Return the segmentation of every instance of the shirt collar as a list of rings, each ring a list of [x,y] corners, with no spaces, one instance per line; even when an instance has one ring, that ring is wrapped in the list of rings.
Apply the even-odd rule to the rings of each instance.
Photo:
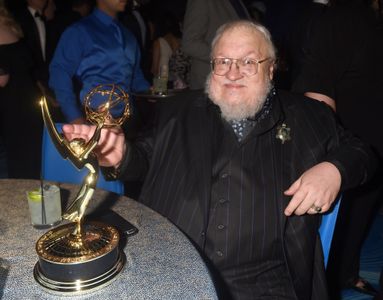
[[[95,8],[93,12],[93,14],[98,20],[106,25],[109,25],[116,22],[116,19],[110,16],[97,8]]]
[[[29,6],[27,7],[29,11],[32,15],[34,17],[35,17],[35,13],[37,12],[40,13],[40,12],[33,8]]]
[[[284,112],[281,105],[278,94],[278,91],[273,88],[269,95],[269,105],[270,105],[267,109],[270,111],[262,117],[262,113],[257,116],[258,122],[254,129],[254,134],[259,135],[272,129],[278,125],[285,117]]]

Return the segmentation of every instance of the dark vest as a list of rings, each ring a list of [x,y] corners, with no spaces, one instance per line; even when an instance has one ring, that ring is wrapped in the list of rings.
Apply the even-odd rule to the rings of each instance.
[[[263,168],[258,159],[254,159],[257,155],[257,138],[248,136],[243,142],[239,143],[230,125],[222,120],[222,125],[214,135],[215,141],[213,148],[212,187],[208,221],[205,236],[204,252],[220,271],[233,294],[238,291],[242,298],[245,294],[248,299],[260,299],[267,296],[272,289],[275,296],[275,290],[286,299],[295,299],[287,273],[283,252],[277,204],[258,194],[263,181],[267,177],[258,177],[259,173],[256,169]],[[245,286],[247,290],[240,290]]]

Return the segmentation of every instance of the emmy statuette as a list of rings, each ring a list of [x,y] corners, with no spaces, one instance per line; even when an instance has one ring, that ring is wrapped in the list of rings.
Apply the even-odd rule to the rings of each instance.
[[[91,139],[87,142],[81,139],[67,140],[58,132],[51,117],[46,99],[42,97],[41,106],[43,119],[52,140],[62,157],[69,160],[78,169],[86,168],[90,171],[83,181],[81,187],[75,198],[64,213],[62,217],[70,222],[54,228],[40,237],[36,244],[36,249],[39,259],[34,268],[34,276],[36,281],[50,292],[68,295],[85,293],[99,289],[110,283],[122,270],[126,261],[125,255],[119,248],[120,235],[116,228],[105,223],[93,221],[84,221],[84,215],[89,202],[96,187],[99,171],[99,167],[96,155],[93,151],[99,140],[102,128],[108,128],[120,126],[130,114],[128,95],[120,88],[114,84],[98,86],[88,93],[84,100],[85,109],[87,120],[97,127]]]

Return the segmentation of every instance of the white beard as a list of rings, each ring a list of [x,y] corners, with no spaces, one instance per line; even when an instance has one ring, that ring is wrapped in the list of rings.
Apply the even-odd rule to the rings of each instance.
[[[211,74],[208,75],[205,86],[205,91],[208,95],[212,102],[219,106],[223,118],[227,121],[238,121],[247,118],[253,117],[261,110],[272,87],[272,84],[270,80],[265,84],[263,89],[258,92],[251,101],[243,101],[239,103],[233,103],[225,99],[219,98],[215,89],[211,87]]]

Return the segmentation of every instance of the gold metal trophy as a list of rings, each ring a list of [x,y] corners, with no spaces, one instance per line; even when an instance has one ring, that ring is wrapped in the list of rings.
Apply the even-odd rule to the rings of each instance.
[[[130,114],[128,95],[116,85],[101,85],[92,90],[85,98],[84,102],[87,120],[97,126],[92,138],[87,142],[81,139],[68,141],[57,131],[49,111],[46,99],[42,99],[41,104],[43,119],[52,140],[62,157],[70,160],[79,170],[85,167],[90,171],[84,179],[81,187],[75,199],[64,213],[63,218],[70,221],[70,223],[56,227],[40,237],[36,244],[36,249],[39,259],[34,268],[34,277],[39,284],[51,291],[64,294],[81,293],[105,286],[123,269],[126,261],[124,253],[120,251],[118,246],[120,238],[117,229],[109,225],[99,222],[83,220],[84,214],[95,189],[98,177],[99,167],[96,155],[93,151],[99,140],[102,128],[120,126]]]

